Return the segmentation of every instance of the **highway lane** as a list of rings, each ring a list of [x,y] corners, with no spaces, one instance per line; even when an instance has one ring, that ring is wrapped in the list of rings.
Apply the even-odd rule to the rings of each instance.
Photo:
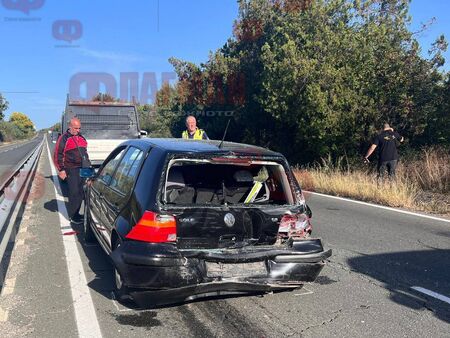
[[[22,142],[0,146],[0,186],[3,182],[15,168],[39,143],[42,139],[41,135],[30,140]]]
[[[450,259],[450,224],[314,195],[307,199],[313,210],[314,234],[323,238],[327,246],[333,248],[333,255],[316,283],[307,284],[303,289],[260,297],[218,298],[152,310],[138,310],[130,304],[118,304],[112,297],[112,269],[107,257],[97,245],[87,245],[83,242],[81,226],[73,229],[78,232],[78,246],[83,266],[81,273],[85,275],[100,328],[104,337],[120,335],[126,337],[154,336],[195,337],[229,336],[244,337],[331,337],[335,336],[352,337],[370,336],[377,337],[421,337],[425,336],[442,337],[448,336],[450,317],[450,305],[424,296],[409,288],[417,285],[450,297],[449,273]],[[15,286],[9,294],[0,298],[0,307],[9,312],[8,319],[0,329],[12,336],[57,336],[76,337],[77,333],[73,304],[80,301],[71,296],[53,187],[51,179],[48,153],[43,152],[39,169],[42,177],[46,178],[39,190],[44,192],[33,203],[22,225],[28,230],[21,233],[25,241],[13,251],[11,273]]]
[[[315,234],[322,238],[333,250],[333,256],[330,261],[330,266],[348,270],[381,285],[390,292],[389,298],[395,303],[414,309],[428,309],[438,318],[450,324],[450,305],[430,298],[424,300],[421,295],[411,289],[411,287],[419,286],[450,297],[450,223],[421,217],[417,215],[408,215],[373,207],[316,195],[310,195],[308,199],[309,204],[315,212],[313,218],[316,224]]]

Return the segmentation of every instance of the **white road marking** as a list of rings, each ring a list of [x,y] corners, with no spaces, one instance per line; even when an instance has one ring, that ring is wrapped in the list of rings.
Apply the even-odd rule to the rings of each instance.
[[[95,310],[88,286],[77,244],[77,236],[62,236],[69,277],[77,328],[79,337],[102,337],[100,328]],[[46,143],[49,157],[57,204],[59,212],[60,228],[70,227],[67,211],[59,182],[53,162],[51,161],[52,157],[48,143],[46,138]]]
[[[8,318],[8,311],[6,310],[2,310],[4,309],[0,308],[0,322],[6,322]]]
[[[411,289],[427,295],[437,299],[446,303],[450,304],[450,298],[435,292],[424,288],[423,287],[413,286]]]
[[[295,293],[294,296],[302,296],[311,294],[315,293],[313,291],[308,289],[305,286],[304,288],[303,286],[302,291],[301,293]]]
[[[360,201],[335,196],[319,193],[303,190],[303,192],[320,196],[328,197],[329,198],[341,200],[355,203],[373,207],[387,210],[405,214],[421,217],[435,220],[450,223],[450,220],[442,218],[421,214],[407,211],[389,207],[379,205]]]
[[[8,295],[13,293],[15,286],[16,282],[16,278],[9,278],[4,281],[4,286],[3,284],[1,295],[3,296]]]

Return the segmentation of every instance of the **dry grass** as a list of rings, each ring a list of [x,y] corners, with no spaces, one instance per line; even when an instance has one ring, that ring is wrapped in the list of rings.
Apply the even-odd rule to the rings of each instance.
[[[339,159],[333,163],[330,158],[324,159],[320,165],[304,169],[295,169],[294,172],[303,189],[366,201],[393,207],[398,207],[447,215],[450,215],[450,198],[449,194],[450,172],[450,155],[441,149],[431,148],[422,151],[421,156],[414,158],[399,164],[397,171],[397,177],[395,182],[377,183],[375,172],[366,167],[353,169],[343,159]]]
[[[401,170],[407,176],[410,181],[417,182],[424,191],[428,191],[442,193],[450,193],[450,155],[448,151],[442,148],[433,147],[429,148],[423,149],[418,157],[412,159],[410,164],[408,160]]]

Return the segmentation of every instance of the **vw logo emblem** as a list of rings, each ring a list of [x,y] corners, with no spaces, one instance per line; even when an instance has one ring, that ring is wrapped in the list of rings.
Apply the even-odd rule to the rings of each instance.
[[[227,213],[224,217],[224,221],[225,223],[228,227],[232,227],[234,225],[235,221],[235,217],[231,213]]]

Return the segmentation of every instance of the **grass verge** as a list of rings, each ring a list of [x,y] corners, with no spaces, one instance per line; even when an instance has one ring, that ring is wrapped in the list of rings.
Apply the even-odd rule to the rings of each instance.
[[[373,167],[343,165],[342,158],[332,163],[331,158],[323,159],[322,163],[308,168],[294,169],[294,173],[304,190],[312,191],[364,201],[371,202],[392,207],[398,207],[418,211],[422,211],[450,216],[450,155],[445,150],[436,148],[428,148],[399,164],[395,182],[386,181],[383,183],[377,182],[376,175]]]

